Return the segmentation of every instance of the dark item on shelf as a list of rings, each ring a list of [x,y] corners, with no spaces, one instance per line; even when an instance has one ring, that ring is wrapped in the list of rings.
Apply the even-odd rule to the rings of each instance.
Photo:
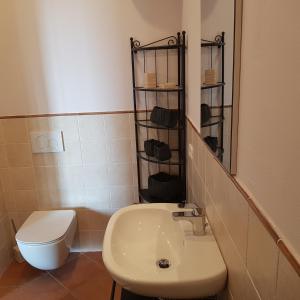
[[[201,104],[201,123],[202,125],[207,122],[208,122],[211,117],[211,108],[206,104]]]
[[[176,126],[178,118],[178,111],[173,109],[166,109],[161,107],[155,106],[152,111],[151,114],[150,119],[153,123],[170,128],[174,128]]]
[[[150,196],[160,199],[164,201],[171,201],[181,196],[183,190],[183,186],[182,181],[181,181],[179,176],[174,175],[170,175],[166,173],[162,172],[159,172],[159,173],[149,176],[148,181],[148,187]]]
[[[154,155],[157,159],[161,161],[165,161],[170,159],[172,155],[171,154],[170,148],[168,144],[161,142],[160,143],[154,146]]]
[[[144,141],[144,146],[145,152],[148,156],[152,156],[156,155],[154,153],[154,147],[160,143],[159,141],[152,139]]]
[[[211,149],[214,152],[216,152],[218,147],[218,138],[216,137],[208,136],[204,138],[204,139],[206,143]]]
[[[162,161],[169,160],[171,157],[171,153],[169,145],[166,144],[166,143],[158,141],[158,140],[151,139],[149,140],[144,141],[144,145],[145,153],[149,156],[153,156],[157,158],[158,160]]]

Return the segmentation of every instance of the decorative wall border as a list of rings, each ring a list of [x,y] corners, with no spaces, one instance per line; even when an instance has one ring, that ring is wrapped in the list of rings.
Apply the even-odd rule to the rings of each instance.
[[[124,110],[120,111],[112,111],[94,112],[90,112],[70,113],[60,113],[46,114],[42,114],[22,115],[16,115],[4,116],[0,116],[0,120],[3,119],[8,119],[27,118],[32,118],[47,117],[66,116],[72,116],[97,115],[116,114],[125,114],[132,113],[135,111],[131,110]],[[145,110],[141,110],[138,112],[145,112]]]
[[[292,253],[285,242],[275,230],[269,221],[262,212],[257,206],[254,201],[239,183],[234,176],[230,174],[217,158],[215,156],[211,149],[206,145],[207,149],[213,156],[225,173],[233,183],[243,196],[255,214],[263,224],[265,228],[271,236],[274,241],[281,252],[286,258],[289,262],[298,275],[300,277],[300,263]],[[191,120],[187,116],[187,120],[198,136],[202,139],[201,135],[200,133]]]

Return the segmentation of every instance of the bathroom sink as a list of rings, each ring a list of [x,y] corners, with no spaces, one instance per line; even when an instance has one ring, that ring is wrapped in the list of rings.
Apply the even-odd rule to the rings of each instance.
[[[194,235],[191,223],[183,220],[175,221],[172,217],[172,212],[188,210],[179,208],[176,204],[141,204],[129,206],[118,211],[111,217],[105,233],[103,249],[103,257],[104,263],[114,280],[124,288],[138,294],[152,297],[179,298],[198,298],[216,294],[224,288],[227,274],[226,267],[214,237],[208,226],[205,235]]]

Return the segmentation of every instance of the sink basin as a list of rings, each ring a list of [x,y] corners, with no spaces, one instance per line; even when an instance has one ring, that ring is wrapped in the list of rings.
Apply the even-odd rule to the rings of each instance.
[[[161,204],[141,204],[129,206],[118,211],[111,217],[105,233],[103,249],[103,257],[104,263],[114,280],[124,288],[133,292],[144,296],[183,299],[204,297],[217,294],[224,288],[227,275],[226,267],[215,239],[208,226],[206,235],[198,236],[194,235],[191,223],[186,221],[173,221],[172,212],[187,210],[178,208],[176,204]]]

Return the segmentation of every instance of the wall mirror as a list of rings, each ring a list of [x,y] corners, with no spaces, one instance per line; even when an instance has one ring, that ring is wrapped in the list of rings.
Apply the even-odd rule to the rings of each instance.
[[[201,0],[201,67],[201,136],[225,167],[232,174],[236,174],[237,137],[239,92],[241,39],[242,13],[242,0]]]

